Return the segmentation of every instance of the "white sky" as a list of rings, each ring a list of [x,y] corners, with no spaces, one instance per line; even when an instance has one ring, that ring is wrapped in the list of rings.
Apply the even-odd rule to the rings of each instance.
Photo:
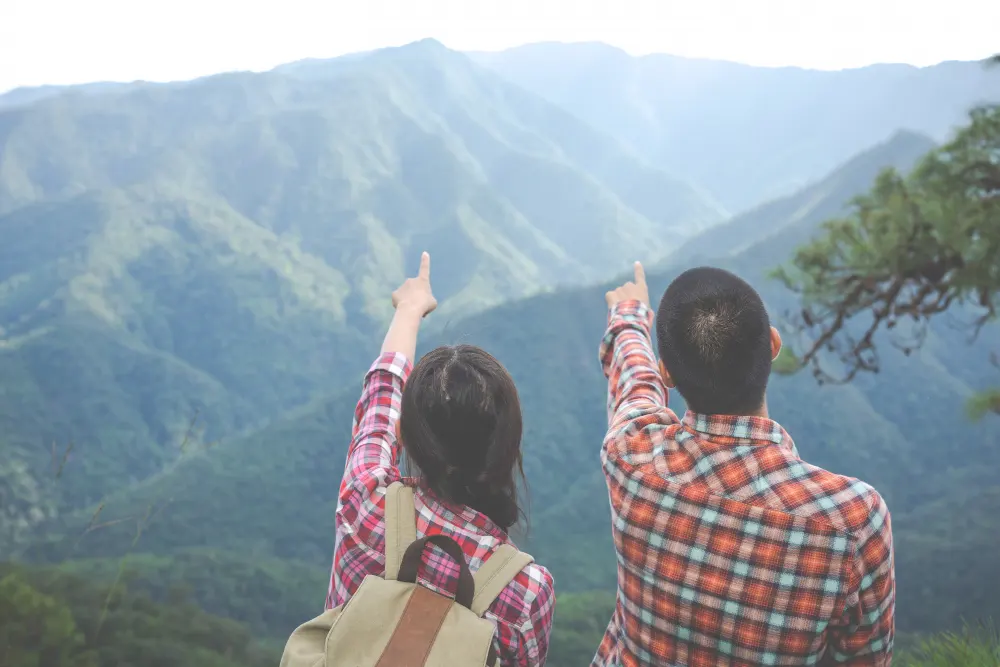
[[[987,0],[669,0],[233,0],[0,0],[0,91],[23,85],[62,84],[101,80],[176,80],[236,69],[261,70],[304,57],[327,57],[434,37],[459,50],[496,50],[536,41],[604,41],[636,55],[655,52],[732,60],[758,65],[794,65],[832,70],[881,62],[904,62],[923,66],[946,60],[974,60],[1000,51],[1000,0]]]

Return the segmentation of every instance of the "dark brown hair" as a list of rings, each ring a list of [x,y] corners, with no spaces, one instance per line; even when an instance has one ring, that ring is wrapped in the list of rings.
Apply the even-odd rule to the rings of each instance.
[[[763,405],[772,363],[769,317],[760,296],[747,282],[732,273],[712,267],[699,267],[684,272],[673,281],[663,295],[656,317],[658,352],[677,389],[691,410],[707,414],[752,415]]]
[[[522,514],[518,501],[518,481],[524,480],[521,455],[522,417],[517,391],[509,372],[492,356],[476,346],[461,345],[438,348],[423,356],[412,371],[403,392],[399,428],[403,451],[420,482],[445,501],[470,507],[484,514],[505,531],[517,523]]]

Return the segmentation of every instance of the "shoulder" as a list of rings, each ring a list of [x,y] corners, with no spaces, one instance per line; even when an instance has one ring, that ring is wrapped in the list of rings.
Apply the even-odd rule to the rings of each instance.
[[[547,568],[532,562],[524,568],[522,570],[514,580],[520,583],[527,593],[532,598],[536,598],[540,596],[548,596],[552,594],[554,590],[554,578]]]
[[[884,499],[874,487],[859,479],[834,473],[801,461],[799,474],[792,477],[789,482],[799,485],[803,489],[808,511],[814,518],[826,520],[832,527],[857,539],[865,539],[875,533],[888,529],[889,511]]]
[[[520,571],[491,606],[490,610],[497,619],[516,629],[523,631],[540,628],[547,625],[553,613],[555,604],[554,578],[547,568],[532,562]]]
[[[645,405],[632,408],[622,413],[620,421],[608,429],[605,437],[606,441],[643,435],[649,435],[655,431],[659,437],[672,439],[677,435],[681,422],[678,416],[670,407],[661,405]]]
[[[554,578],[548,569],[535,563],[531,563],[523,569],[515,579],[514,583],[519,584],[523,591],[523,610],[519,624],[523,629],[530,628],[549,627],[555,606]]]
[[[388,486],[397,481],[403,481],[397,468],[376,467],[364,469],[354,476],[349,478],[345,477],[341,484],[339,494],[338,513],[342,511],[349,506],[354,506],[357,511],[364,514],[372,514],[383,515],[385,510],[385,499]]]
[[[532,562],[522,569],[490,607],[485,616],[497,621],[497,640],[502,664],[527,665],[544,663],[552,627],[555,603],[554,583],[551,573],[545,568]]]
[[[653,463],[658,456],[676,449],[676,437],[681,424],[677,416],[668,406],[634,406],[634,408],[624,411],[606,433],[601,450],[601,459],[606,473],[615,476],[629,475],[637,469]]]

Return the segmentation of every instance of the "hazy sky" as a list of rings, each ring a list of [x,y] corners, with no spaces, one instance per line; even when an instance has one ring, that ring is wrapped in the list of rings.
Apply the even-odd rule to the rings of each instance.
[[[304,57],[327,57],[433,37],[458,50],[495,50],[535,41],[604,41],[634,54],[658,52],[733,60],[758,65],[789,65],[833,69],[883,62],[903,62],[924,65],[952,59],[972,60],[1000,51],[1000,1],[996,0],[671,0],[265,0],[0,0],[0,91],[17,86],[102,80],[176,80],[235,69],[261,70]]]

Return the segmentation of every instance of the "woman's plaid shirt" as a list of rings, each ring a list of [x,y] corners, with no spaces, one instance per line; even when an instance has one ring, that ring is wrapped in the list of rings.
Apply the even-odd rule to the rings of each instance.
[[[347,603],[367,575],[383,576],[385,567],[385,491],[390,484],[402,478],[397,466],[399,451],[395,429],[399,414],[402,389],[413,365],[402,354],[386,353],[376,360],[366,376],[361,398],[356,408],[352,439],[336,512],[336,544],[330,585],[326,605],[327,609]],[[497,623],[496,645],[501,666],[536,667],[545,662],[555,603],[553,579],[547,569],[532,563],[522,571],[491,606],[484,616]],[[463,549],[471,570],[475,572],[501,543],[511,543],[506,533],[484,515],[467,507],[450,505],[417,486],[414,496],[418,537],[434,534],[444,534],[454,539]],[[435,546],[426,550],[419,581],[433,590],[450,595],[456,590],[458,569],[446,554]]]
[[[631,300],[613,308],[599,354],[609,383],[609,429],[601,454],[609,491],[618,564],[618,598],[615,612],[592,665],[691,665],[890,665],[894,632],[894,567],[889,513],[880,495],[866,483],[822,470],[801,460],[790,437],[776,422],[761,418],[687,414],[682,421],[667,407],[667,393],[657,367],[650,337],[653,313],[646,305]]]

